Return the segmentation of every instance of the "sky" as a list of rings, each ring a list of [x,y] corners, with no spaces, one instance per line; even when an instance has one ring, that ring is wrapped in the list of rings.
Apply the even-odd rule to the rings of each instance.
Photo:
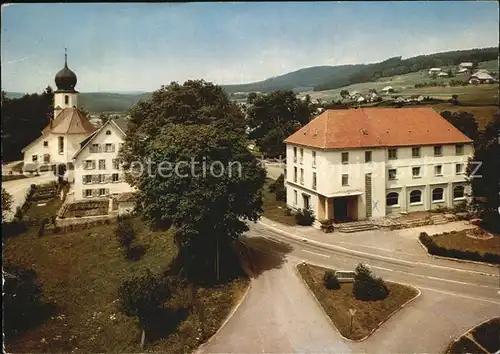
[[[14,92],[40,92],[48,85],[54,86],[54,75],[64,66],[64,47],[68,52],[68,65],[78,76],[77,90],[81,92],[114,91],[151,91],[171,82],[202,78],[220,84],[230,84],[254,82],[310,66],[351,64],[376,62],[395,56],[405,57],[451,50],[499,46],[499,10],[497,1],[454,2],[440,1],[435,2],[317,2],[159,3],[17,4],[2,6],[1,43],[2,90]]]

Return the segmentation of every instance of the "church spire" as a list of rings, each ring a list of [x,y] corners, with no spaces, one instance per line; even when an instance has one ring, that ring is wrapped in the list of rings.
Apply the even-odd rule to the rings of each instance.
[[[67,48],[65,48],[65,66],[67,69]]]

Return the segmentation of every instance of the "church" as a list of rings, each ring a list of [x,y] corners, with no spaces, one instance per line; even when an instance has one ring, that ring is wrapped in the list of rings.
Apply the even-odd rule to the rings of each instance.
[[[54,93],[54,113],[48,124],[42,131],[40,137],[21,150],[24,156],[24,169],[27,171],[33,170],[42,165],[53,165],[62,163],[67,164],[71,163],[74,155],[80,148],[80,142],[96,131],[96,129],[82,112],[78,108],[78,93],[75,89],[77,82],[77,77],[75,73],[68,68],[67,59],[67,54],[65,54],[65,61],[64,68],[57,73],[55,77],[55,82],[57,89]]]

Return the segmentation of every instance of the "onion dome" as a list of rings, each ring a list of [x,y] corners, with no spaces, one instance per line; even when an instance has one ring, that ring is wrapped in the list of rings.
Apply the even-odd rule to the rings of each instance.
[[[58,91],[67,91],[74,92],[77,81],[77,77],[75,73],[68,68],[67,63],[67,54],[65,54],[65,64],[64,68],[57,73],[55,77],[55,81]]]

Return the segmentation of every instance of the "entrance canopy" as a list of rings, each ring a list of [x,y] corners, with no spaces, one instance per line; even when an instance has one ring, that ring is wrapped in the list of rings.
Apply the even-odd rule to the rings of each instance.
[[[341,191],[326,195],[323,195],[327,198],[332,198],[345,197],[362,195],[363,193],[363,191],[359,190],[351,190],[349,191]]]

